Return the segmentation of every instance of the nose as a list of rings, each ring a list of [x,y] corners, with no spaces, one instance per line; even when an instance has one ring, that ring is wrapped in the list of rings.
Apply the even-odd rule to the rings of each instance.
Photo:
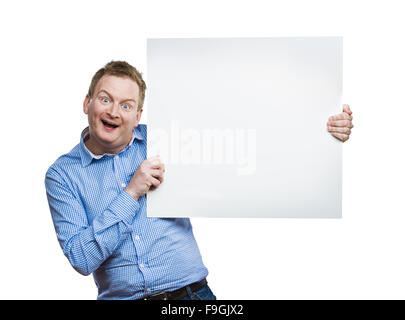
[[[111,104],[109,108],[107,113],[112,117],[118,117],[119,115],[119,103],[117,102],[115,102]]]

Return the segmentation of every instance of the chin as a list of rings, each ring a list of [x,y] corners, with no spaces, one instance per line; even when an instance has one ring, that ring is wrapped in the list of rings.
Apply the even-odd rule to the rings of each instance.
[[[100,141],[107,143],[112,143],[117,140],[118,136],[115,134],[106,133],[104,132],[100,132],[102,133],[98,133],[97,136]]]
[[[101,132],[98,136],[99,139],[107,146],[115,148],[120,146],[125,145],[129,142],[129,140],[132,135],[126,135],[121,132],[115,132],[111,133]]]

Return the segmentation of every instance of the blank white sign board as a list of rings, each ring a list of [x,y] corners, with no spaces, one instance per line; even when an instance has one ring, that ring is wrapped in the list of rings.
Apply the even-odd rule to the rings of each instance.
[[[341,218],[342,158],[342,145],[327,130],[327,117],[341,112],[342,76],[342,37],[306,37],[302,38],[239,38],[147,39],[148,157],[159,154],[166,166],[165,180],[158,188],[147,193],[147,216],[152,217],[248,217],[299,218]]]

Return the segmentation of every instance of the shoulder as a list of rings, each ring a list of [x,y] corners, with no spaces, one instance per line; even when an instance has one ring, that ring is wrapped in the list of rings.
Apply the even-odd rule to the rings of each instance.
[[[140,136],[144,139],[146,140],[147,138],[147,125],[145,124],[139,124],[138,126],[134,128],[134,132],[135,134]]]
[[[77,144],[72,150],[67,153],[62,155],[55,160],[48,169],[46,173],[45,178],[46,179],[52,176],[57,178],[57,176],[61,177],[72,170],[75,166],[81,165],[80,148],[80,144]]]

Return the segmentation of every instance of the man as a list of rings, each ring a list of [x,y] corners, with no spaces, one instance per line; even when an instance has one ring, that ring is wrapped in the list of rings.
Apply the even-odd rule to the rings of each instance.
[[[73,267],[81,274],[88,275],[92,273],[98,289],[98,299],[216,299],[205,279],[208,273],[204,265],[192,231],[190,220],[186,218],[164,219],[146,217],[146,193],[152,188],[157,188],[162,183],[165,169],[158,156],[146,160],[146,125],[139,125],[146,87],[141,75],[134,67],[123,61],[112,61],[94,75],[83,105],[84,113],[88,115],[89,126],[82,131],[80,143],[68,153],[58,158],[47,171],[45,181],[48,200],[57,236],[63,251]],[[329,119],[328,130],[338,139],[346,141],[350,134],[352,116],[349,107],[345,104],[344,112]]]

